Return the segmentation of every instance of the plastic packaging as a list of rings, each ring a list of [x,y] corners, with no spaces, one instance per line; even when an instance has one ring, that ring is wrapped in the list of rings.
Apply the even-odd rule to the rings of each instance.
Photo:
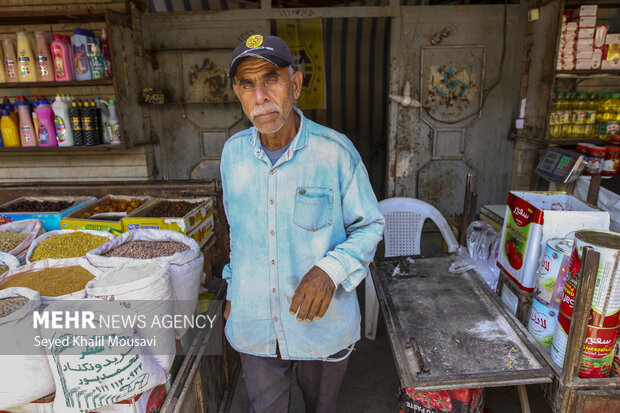
[[[83,133],[82,133],[81,110],[81,103],[73,101],[71,105],[69,112],[73,137],[74,145],[79,146],[84,145]]]
[[[59,145],[56,137],[54,113],[48,101],[46,100],[42,100],[35,110],[40,122],[38,137],[39,146],[44,147],[54,147]]]
[[[122,143],[122,139],[119,120],[117,112],[116,104],[114,99],[109,100],[109,110],[110,114],[109,116],[108,125],[110,137],[110,143],[113,145],[118,145]]]
[[[0,47],[0,62],[2,62],[2,64],[0,64],[0,83],[6,83],[7,81],[6,72],[4,63],[5,61],[4,56],[4,52],[2,47]]]
[[[8,38],[3,39],[4,63],[7,80],[8,83],[19,82],[16,48],[16,43],[14,39]]]
[[[88,37],[82,29],[78,28],[74,30],[74,34],[71,38],[71,42],[73,53],[74,68],[76,80],[91,80],[91,74],[88,56]]]
[[[106,32],[105,28],[102,28],[101,37],[101,44],[102,52],[104,57],[106,69],[106,78],[112,78],[112,68],[110,52],[109,43]]]
[[[31,116],[30,107],[29,103],[24,101],[16,102],[19,115],[20,134],[21,144],[22,147],[30,147],[37,146],[36,136]]]
[[[56,135],[58,146],[65,147],[74,145],[71,123],[71,119],[69,114],[70,104],[67,99],[67,97],[57,94],[56,99],[51,107],[54,113],[54,119]]]
[[[54,40],[51,45],[51,51],[53,56],[54,68],[54,76],[56,81],[70,81],[75,80],[75,76],[73,68],[73,53],[70,45],[67,40],[66,36],[55,34],[54,36]]]
[[[459,273],[474,269],[485,281],[490,288],[495,291],[499,277],[499,269],[496,265],[497,258],[500,248],[500,234],[491,227],[491,225],[483,221],[473,221],[468,227],[466,231],[467,248],[460,247],[458,257],[450,267],[450,272]]]
[[[102,130],[102,134],[101,138],[103,143],[108,144],[110,143],[110,132],[108,126],[110,113],[109,110],[109,103],[99,97],[95,97],[95,103],[96,107],[100,110],[100,122]]]
[[[36,76],[38,81],[55,81],[53,70],[53,67],[47,33],[39,31],[35,32],[35,50],[37,71]]]
[[[0,128],[2,133],[2,137],[3,143],[5,147],[21,147],[20,141],[19,128],[15,119],[11,117],[11,113],[7,109],[3,108],[0,112]]]
[[[94,34],[92,32],[88,32],[89,36],[87,38],[87,53],[91,70],[91,79],[96,80],[106,79],[106,66],[105,61],[101,47],[98,39],[94,38]]]
[[[26,32],[18,32],[17,37],[18,71],[19,82],[33,82],[37,80],[36,71],[37,73],[36,62],[34,54],[34,43],[31,34]]]

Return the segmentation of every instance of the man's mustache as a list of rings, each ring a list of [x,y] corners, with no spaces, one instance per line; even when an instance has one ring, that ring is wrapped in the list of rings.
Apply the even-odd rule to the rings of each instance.
[[[256,106],[252,109],[250,114],[252,119],[253,119],[258,116],[266,114],[275,112],[277,113],[281,113],[281,108],[276,104],[272,102],[268,102],[261,105],[257,106]]]

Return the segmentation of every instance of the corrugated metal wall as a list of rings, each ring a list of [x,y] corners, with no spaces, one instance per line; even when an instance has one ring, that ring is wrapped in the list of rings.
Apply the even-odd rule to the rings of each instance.
[[[351,139],[359,151],[368,170],[373,186],[378,197],[383,197],[386,173],[387,125],[387,101],[389,62],[390,18],[342,18],[342,19],[323,19],[323,40],[326,74],[326,110],[314,110],[305,112],[308,117],[345,134]],[[255,7],[257,3],[221,0],[150,0],[152,10],[156,12],[210,10],[227,10]],[[355,4],[360,6],[369,5],[387,5],[388,0],[375,0]],[[169,179],[187,179],[189,176],[170,176]]]

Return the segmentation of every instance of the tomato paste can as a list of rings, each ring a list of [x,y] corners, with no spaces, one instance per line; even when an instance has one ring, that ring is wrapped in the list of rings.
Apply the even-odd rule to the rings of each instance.
[[[570,280],[574,280],[573,284],[575,288],[581,266],[582,252],[584,246],[590,246],[600,254],[597,276],[592,303],[592,307],[588,324],[597,327],[614,328],[620,325],[620,234],[608,231],[580,230],[575,233],[575,240],[565,288],[565,296]],[[566,314],[571,316],[572,308]]]
[[[616,342],[616,343],[612,365],[612,376],[620,376],[620,341],[617,337]]]
[[[550,352],[554,334],[558,319],[558,309],[549,306],[537,297],[535,297],[532,303],[528,325],[528,330],[536,340],[538,342],[543,346],[548,353]]]
[[[618,327],[610,328],[605,328],[588,325],[580,363],[579,373],[579,377],[585,378],[606,377],[610,375],[618,331]],[[567,348],[568,336],[570,330],[571,318],[560,310],[558,317],[558,322],[555,330],[550,354],[553,361],[562,369]]]
[[[537,279],[538,299],[546,305],[556,309],[560,307],[566,281],[566,277],[569,266],[573,242],[572,240],[560,238],[552,238],[547,241],[546,248],[537,273]]]

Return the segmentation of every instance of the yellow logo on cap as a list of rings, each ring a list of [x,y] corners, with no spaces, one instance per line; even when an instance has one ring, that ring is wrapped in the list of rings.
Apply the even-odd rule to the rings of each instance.
[[[255,48],[261,45],[263,41],[263,36],[261,35],[255,34],[257,35],[253,35],[247,39],[246,44],[247,48]]]

